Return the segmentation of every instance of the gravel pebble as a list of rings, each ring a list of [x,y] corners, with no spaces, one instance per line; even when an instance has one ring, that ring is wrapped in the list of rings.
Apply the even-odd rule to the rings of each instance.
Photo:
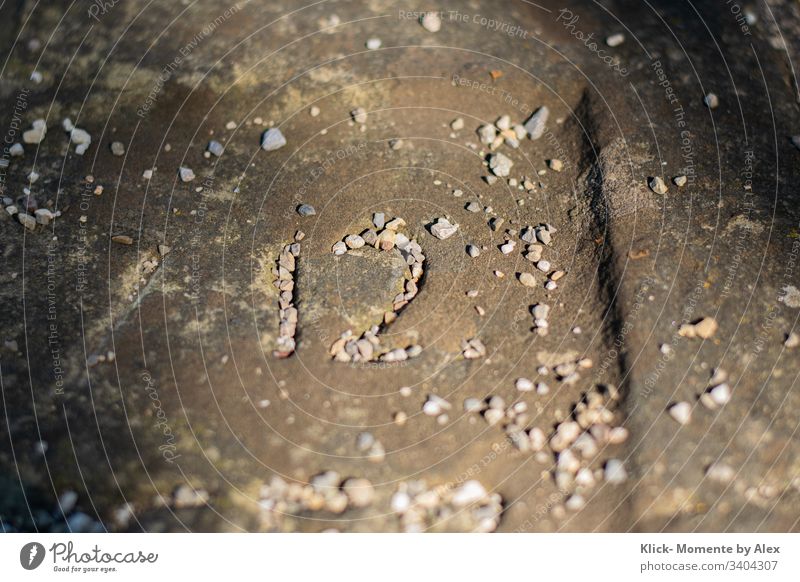
[[[715,319],[711,317],[705,317],[694,323],[684,324],[679,328],[679,335],[683,337],[692,338],[698,337],[704,339],[709,339],[715,334],[718,328],[718,325]]]
[[[507,255],[513,252],[515,248],[515,242],[510,240],[505,243],[501,245],[500,246],[499,248],[501,252],[505,255]]]
[[[465,412],[481,412],[484,407],[482,402],[477,398],[468,398],[464,400],[463,406]]]
[[[441,18],[437,12],[428,12],[423,15],[420,21],[421,25],[429,32],[438,32],[441,28]]]
[[[217,157],[219,157],[223,154],[224,150],[223,145],[219,142],[215,140],[211,140],[208,144],[207,148],[208,152]]]
[[[28,214],[24,213],[18,213],[17,216],[19,222],[26,228],[31,231],[35,229],[37,223],[36,219],[32,216]]]
[[[32,125],[32,128],[23,132],[23,142],[27,144],[39,144],[45,137],[47,129],[46,122],[42,119],[35,119]]]
[[[516,389],[521,392],[529,392],[533,390],[534,386],[533,382],[527,378],[521,377],[516,380],[515,385]]]
[[[648,182],[650,189],[655,193],[661,195],[666,194],[668,190],[666,185],[664,181],[661,177],[651,177]]]
[[[123,156],[125,153],[125,148],[124,143],[117,141],[110,143],[110,150],[114,156]]]
[[[477,502],[485,498],[487,493],[483,486],[477,480],[471,480],[466,482],[454,492],[451,502],[457,507],[464,507]]]
[[[713,463],[706,469],[706,477],[712,480],[725,484],[729,483],[734,479],[736,472],[732,466],[722,463]]]
[[[689,423],[691,419],[692,407],[690,403],[685,401],[676,403],[669,407],[669,413],[672,418],[681,425],[685,425]]]
[[[356,249],[361,248],[365,245],[365,241],[361,236],[357,235],[348,235],[344,240],[344,242],[348,248],[352,249]]]
[[[444,240],[455,234],[459,227],[459,224],[452,224],[445,218],[439,218],[430,228],[431,234],[440,240]]]
[[[479,138],[480,142],[484,145],[488,145],[492,144],[497,136],[497,129],[492,125],[482,125],[477,131]]]
[[[77,127],[73,127],[70,131],[70,140],[75,146],[75,153],[78,155],[83,155],[87,150],[91,142],[91,135],[86,131]]]
[[[509,175],[513,162],[506,156],[501,153],[495,153],[490,156],[489,161],[489,168],[495,176],[501,177],[505,177]]]
[[[518,278],[521,284],[527,287],[532,287],[530,288],[536,287],[537,283],[535,276],[532,274],[527,272],[523,272],[519,274]]]
[[[542,106],[535,112],[531,116],[524,124],[524,126],[531,140],[537,140],[541,138],[544,133],[549,116],[549,110],[547,106]]]
[[[308,204],[302,204],[297,207],[297,212],[300,216],[305,217],[312,216],[316,214],[315,208]]]
[[[617,459],[611,459],[606,462],[604,469],[604,477],[605,481],[611,484],[619,484],[625,482],[627,479],[627,473],[622,462]]]
[[[181,167],[179,170],[179,174],[181,181],[185,183],[191,181],[195,179],[195,175],[193,171],[189,168],[185,167]]]
[[[262,135],[261,144],[261,148],[266,151],[273,151],[281,148],[287,144],[287,141],[280,130],[277,128],[268,128]]]
[[[372,503],[375,493],[374,488],[369,480],[361,478],[350,478],[345,481],[342,486],[343,491],[349,500],[350,504],[355,507],[360,508],[368,506]]]
[[[365,124],[367,120],[367,114],[366,110],[362,107],[357,108],[352,110],[350,114],[353,120],[354,121],[359,124]]]
[[[705,105],[710,109],[716,109],[719,105],[719,100],[715,93],[708,93],[703,100]]]
[[[722,383],[712,388],[708,393],[710,397],[714,403],[721,406],[726,404],[730,401],[731,397],[731,393],[730,386],[726,383]]]
[[[625,37],[623,33],[616,33],[611,35],[606,38],[606,45],[613,48],[619,46],[624,43]]]
[[[376,50],[382,47],[382,43],[381,39],[377,38],[371,38],[367,40],[366,44],[366,48],[370,50]]]
[[[792,349],[800,346],[800,335],[795,332],[790,332],[786,337],[783,345],[787,348]]]

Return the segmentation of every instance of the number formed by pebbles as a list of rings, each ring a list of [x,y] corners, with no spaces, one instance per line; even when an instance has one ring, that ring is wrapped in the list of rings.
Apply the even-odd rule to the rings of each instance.
[[[391,499],[391,509],[399,516],[403,532],[419,532],[432,529],[442,529],[448,531],[464,531],[486,533],[495,531],[498,527],[503,509],[503,499],[498,493],[488,493],[478,480],[469,480],[457,486],[445,484],[437,487],[429,488],[424,480],[400,482],[396,492]]]
[[[295,285],[294,276],[300,251],[299,236],[295,236],[295,242],[287,244],[283,247],[278,258],[276,267],[272,270],[276,278],[274,283],[279,292],[279,333],[276,348],[273,353],[276,358],[287,358],[294,353],[296,346],[295,336],[298,322],[298,311],[294,303],[294,289]]]
[[[347,330],[331,345],[330,354],[335,361],[359,363],[374,361],[397,362],[418,356],[423,351],[420,345],[411,345],[406,348],[382,349],[379,334],[395,320],[400,312],[419,292],[418,282],[424,273],[425,257],[420,246],[415,239],[410,239],[400,231],[406,224],[402,218],[397,218],[387,221],[384,213],[374,213],[372,227],[365,230],[360,234],[350,234],[332,246],[333,254],[339,256],[345,255],[350,251],[370,245],[381,252],[398,252],[407,266],[406,278],[403,291],[394,297],[392,309],[385,312],[381,324],[374,325],[359,336],[355,336],[351,330]]]

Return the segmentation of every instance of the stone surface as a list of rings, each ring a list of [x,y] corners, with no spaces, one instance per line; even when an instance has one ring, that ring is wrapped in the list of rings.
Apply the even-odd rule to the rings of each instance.
[[[519,4],[512,20],[544,41],[536,44],[445,20],[434,34],[412,19],[384,18],[387,6],[337,2],[338,23],[371,21],[368,29],[341,24],[341,34],[317,33],[317,17],[289,17],[277,2],[245,5],[200,42],[160,87],[158,75],[223,8],[200,2],[158,40],[155,35],[175,17],[174,5],[154,5],[137,17],[141,3],[118,2],[83,46],[87,14],[18,1],[0,7],[2,39],[21,38],[3,74],[4,136],[21,90],[29,89],[19,131],[47,117],[48,135],[8,160],[5,196],[3,305],[25,304],[25,317],[9,308],[3,322],[3,356],[4,407],[10,420],[0,426],[0,511],[4,523],[23,531],[96,528],[135,531],[323,531],[474,530],[479,526],[500,531],[797,531],[798,517],[796,348],[784,346],[799,309],[797,272],[791,270],[800,206],[796,99],[787,63],[800,55],[797,9],[788,2],[752,3],[760,21],[746,43],[735,19],[715,4],[611,2],[572,4],[582,30],[602,41],[619,30],[604,9],[623,18],[628,41],[608,52],[629,73],[624,76],[553,21],[563,3]],[[405,235],[420,242],[427,263],[416,298],[387,326],[383,316],[405,289],[406,256],[365,246],[334,258],[330,247],[355,232],[367,241],[374,211],[406,219]],[[581,419],[600,415],[612,423],[591,426],[599,457],[566,456],[561,470],[549,444],[555,424],[566,421],[593,385],[618,385],[621,396],[612,409],[588,407]],[[273,286],[277,255],[301,227],[306,234],[294,273],[298,349],[291,358],[273,358],[283,292]],[[358,337],[377,324],[389,349],[424,348],[416,358],[359,365],[332,361],[327,350],[346,328]],[[413,504],[450,507],[456,490],[474,478],[488,494],[475,508],[420,523]],[[514,274],[532,268],[529,251],[568,273],[554,291],[520,286]],[[496,145],[498,117],[509,113],[513,126],[545,104],[550,112],[547,124],[526,124],[532,139]],[[27,231],[8,208],[30,215],[23,194],[31,168],[42,176],[31,189],[39,205],[63,216]],[[711,389],[710,371],[720,365],[729,371],[727,401],[712,411],[696,400]],[[277,153],[253,156],[269,123],[282,127],[294,145]],[[483,161],[496,152],[515,160],[509,177],[489,185]],[[384,446],[384,461],[375,463],[355,448],[355,435],[367,429]],[[352,477],[373,483],[372,503],[357,508],[343,485]],[[543,250],[534,252],[507,231],[546,222],[559,231],[535,230]],[[686,184],[661,197],[647,187],[652,175],[687,175]],[[442,215],[460,222],[458,235],[443,243],[425,231]],[[429,419],[420,409],[433,391],[454,406]],[[679,426],[665,411],[681,400],[693,406],[692,422]],[[52,511],[65,490],[79,494],[69,517],[55,519]],[[547,303],[549,335],[540,335],[529,306]],[[461,341],[480,336],[487,355],[465,360]],[[339,476],[327,495],[307,483],[329,469]],[[105,145],[118,139],[128,144],[124,169]],[[225,144],[225,156],[208,160],[202,155],[211,138]],[[363,44],[372,35],[399,49],[366,51]],[[478,0],[471,13],[497,15],[497,3]],[[368,124],[348,124],[357,105],[371,111]],[[182,164],[198,173],[193,183],[175,185]],[[317,208],[317,219],[300,217],[295,209],[308,200]],[[678,333],[708,316],[717,329]],[[272,21],[268,37],[257,34],[226,57],[227,50]],[[496,250],[508,235],[519,243],[508,257]],[[471,199],[493,208],[490,214],[463,210]],[[564,160],[564,173],[546,171],[545,159]],[[520,393],[513,382],[528,377],[538,389]],[[29,51],[27,41],[52,36],[48,47]],[[464,252],[467,243],[487,248],[475,261]],[[555,481],[590,488],[561,494]],[[501,396],[505,407],[483,410],[490,396]],[[575,64],[567,64],[547,46],[561,46]],[[488,144],[475,132],[484,124],[494,128]],[[466,124],[456,139],[449,138],[456,116]],[[709,90],[718,95],[718,109],[703,106]],[[45,72],[41,84],[27,81],[34,67]],[[787,50],[772,48],[780,25]],[[668,33],[658,16],[681,25]],[[486,224],[490,217],[504,219],[495,231]],[[646,39],[649,58],[632,39]],[[110,240],[122,232],[132,246]],[[79,129],[59,124],[70,115]],[[512,409],[518,397],[528,412]],[[143,64],[143,48],[156,41]],[[463,476],[476,463],[481,474]]]

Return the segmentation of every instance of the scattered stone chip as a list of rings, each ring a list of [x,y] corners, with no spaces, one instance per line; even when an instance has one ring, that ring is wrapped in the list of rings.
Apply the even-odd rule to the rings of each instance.
[[[661,177],[651,177],[648,182],[650,189],[655,193],[661,195],[666,194],[668,190],[666,185],[664,181]]]
[[[669,413],[672,418],[681,425],[685,425],[689,423],[691,419],[692,407],[690,403],[685,401],[676,403],[669,407]]]
[[[426,12],[420,20],[421,25],[429,32],[438,32],[441,28],[441,18],[437,12]]]
[[[308,204],[302,204],[297,207],[297,213],[303,217],[307,217],[315,215],[316,211],[314,207]]]
[[[524,124],[524,127],[528,134],[528,135],[531,140],[537,140],[541,138],[544,133],[549,116],[549,108],[546,106],[542,106],[535,112],[531,116]]]
[[[280,129],[272,127],[266,130],[262,135],[261,144],[261,148],[266,151],[273,151],[281,148],[288,144]]]
[[[440,218],[429,228],[432,235],[441,240],[444,240],[456,233],[460,225],[456,224],[452,224],[445,218]]]
[[[714,318],[710,317],[705,317],[694,323],[684,324],[679,328],[679,335],[683,337],[692,338],[698,337],[702,339],[709,339],[715,334],[718,328],[718,324]]]
[[[489,168],[495,176],[502,177],[507,177],[510,173],[511,167],[513,166],[513,162],[506,156],[501,153],[494,153],[489,158]]]
[[[190,168],[184,167],[180,167],[179,172],[179,176],[182,182],[186,183],[191,181],[195,179],[195,173]]]
[[[214,156],[219,157],[223,154],[224,150],[224,146],[219,142],[215,140],[211,140],[208,144],[207,151]]]

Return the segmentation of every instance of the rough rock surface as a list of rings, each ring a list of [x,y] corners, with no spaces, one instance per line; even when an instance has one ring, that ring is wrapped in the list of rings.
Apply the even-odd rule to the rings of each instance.
[[[27,231],[9,210],[0,214],[3,255],[0,429],[0,529],[61,531],[72,525],[134,531],[283,530],[398,531],[410,518],[398,481],[425,478],[414,499],[467,478],[480,482],[489,497],[485,502],[497,531],[798,531],[800,520],[797,355],[783,344],[799,318],[800,152],[789,138],[800,131],[796,78],[800,22],[797,6],[775,0],[758,4],[757,23],[747,29],[718,2],[683,3],[621,1],[516,3],[502,17],[529,34],[524,39],[445,18],[435,37],[416,21],[397,19],[397,5],[386,0],[314,5],[287,19],[280,2],[244,3],[238,11],[214,2],[196,2],[176,21],[173,3],[118,2],[92,20],[83,8],[55,9],[25,0],[0,5],[0,44],[8,62],[0,74],[2,132],[10,133],[14,112],[20,110],[19,132],[47,117],[48,134],[5,167],[4,193],[20,210],[31,169],[39,173],[31,198],[63,215]],[[628,440],[599,451],[580,476],[587,490],[568,499],[553,478],[554,455],[521,450],[520,430],[504,431],[461,409],[466,399],[501,395],[507,408],[525,401],[539,447],[591,386],[608,383],[620,389],[616,414]],[[418,294],[386,328],[386,343],[424,346],[417,358],[383,365],[344,365],[331,360],[327,349],[344,328],[359,334],[403,291],[399,259],[364,248],[337,259],[329,249],[345,235],[369,229],[374,212],[403,217],[427,258]],[[520,124],[544,104],[551,115],[541,138],[501,147],[520,186],[485,183],[477,128],[505,114]],[[558,227],[543,256],[566,274],[552,290],[521,286],[515,274],[530,269],[522,240],[507,257],[497,250],[507,232],[546,223]],[[295,354],[280,360],[272,356],[279,330],[276,258],[304,230],[294,280],[298,314]],[[574,36],[577,30],[601,39],[622,30],[612,13],[629,29],[609,64]],[[718,367],[727,371],[731,400],[714,411],[697,402]],[[84,156],[75,155],[61,121],[69,116],[93,137]],[[679,335],[680,325],[713,316],[720,326],[708,339]],[[687,175],[687,184],[658,197],[647,186],[648,177]],[[461,225],[447,242],[433,238],[425,226],[444,214]],[[263,151],[260,138],[272,123],[291,138],[281,149]],[[430,393],[456,404],[433,419],[420,411]],[[78,492],[72,521],[52,508],[66,491]],[[676,401],[692,404],[691,422],[679,426],[667,412]],[[356,436],[368,426],[381,446],[367,454],[355,448]],[[473,524],[440,515],[425,530],[470,529]],[[465,360],[461,342],[479,336],[487,356]],[[547,318],[535,333],[530,307],[539,302],[553,306]],[[345,478],[369,480],[361,495],[337,489]],[[334,9],[341,23],[393,14],[325,33]],[[362,51],[371,35],[403,50]],[[478,0],[469,7],[476,14],[494,14],[498,2]],[[303,489],[313,477],[333,470],[341,479]],[[359,105],[370,112],[365,124],[350,124],[349,112]],[[550,389],[520,392],[514,385],[519,376]],[[203,155],[211,138],[225,146],[223,157]],[[187,165],[197,174],[191,183],[180,183],[178,168]],[[708,467],[729,467],[725,480],[707,477]],[[449,124],[457,116],[468,126],[454,139]],[[475,260],[463,252],[466,244],[486,246]],[[312,203],[317,215],[301,218],[294,209]],[[702,99],[712,89],[720,104],[710,111]],[[106,144],[124,142],[125,156],[114,156]],[[564,161],[562,172],[547,171],[546,159]],[[486,225],[492,216],[506,219],[497,233]],[[463,210],[472,199],[492,213]],[[128,236],[134,244],[112,244],[111,236]],[[28,80],[37,61],[42,83]],[[490,408],[499,425],[507,410]],[[91,43],[80,42],[92,22]]]

